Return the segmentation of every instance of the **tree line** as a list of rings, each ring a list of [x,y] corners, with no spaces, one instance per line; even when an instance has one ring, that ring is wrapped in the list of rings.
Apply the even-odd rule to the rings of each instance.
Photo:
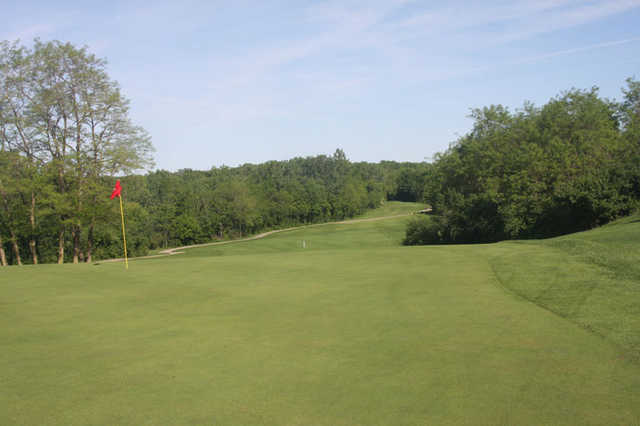
[[[419,175],[427,166],[423,163],[407,163],[385,162],[378,163],[350,162],[342,150],[337,149],[333,155],[323,155],[257,164],[247,164],[237,167],[215,167],[207,171],[186,169],[175,172],[155,171],[143,176],[130,176],[122,179],[125,196],[130,210],[133,202],[139,209],[138,217],[146,216],[143,232],[138,233],[139,244],[144,247],[159,248],[199,243],[240,237],[272,229],[344,219],[360,214],[367,209],[379,207],[385,200],[407,199],[416,200],[422,196],[422,185],[415,194],[403,186],[407,175]]]
[[[438,155],[428,169],[424,190],[424,200],[433,206],[433,218],[412,221],[407,230],[405,244],[492,242],[505,239],[542,238],[589,229],[637,210],[640,202],[640,82],[630,78],[624,88],[622,102],[602,98],[595,87],[589,90],[572,89],[556,96],[540,108],[528,103],[514,113],[499,104],[472,110],[473,129]]]
[[[86,49],[57,41],[45,42],[35,40],[31,49],[9,41],[0,42],[0,264],[76,263],[121,256],[122,251],[118,205],[108,198],[117,176],[122,180],[126,212],[128,248],[133,256],[145,254],[151,249],[237,237],[268,229],[351,217],[388,199],[415,200],[422,198],[425,164],[385,162],[375,164],[350,162],[341,149],[333,154],[235,167],[218,167],[207,171],[183,170],[177,172],[157,171],[139,174],[153,166],[151,138],[144,129],[133,124],[129,116],[129,101],[107,73],[105,60],[96,57]]]
[[[237,238],[266,230],[350,218],[368,209],[378,207],[386,200],[418,200],[422,195],[422,176],[427,164],[386,162],[376,164],[350,162],[339,148],[334,154],[232,167],[215,167],[207,171],[185,169],[174,172],[159,170],[144,174],[134,174],[120,177],[125,208],[128,250],[131,256],[145,255],[151,249],[155,249]],[[2,215],[0,234],[5,238],[6,264],[17,264],[20,254],[30,247],[31,238],[37,241],[37,253],[43,262],[56,262],[59,251],[55,237],[60,220],[52,199],[38,203],[36,210],[36,232],[32,233],[26,213],[28,209],[29,187],[26,180],[10,194],[9,210]],[[66,257],[65,261],[80,262],[123,256],[118,204],[108,199],[116,177],[104,176],[96,183],[93,210],[100,215],[85,215],[76,233],[66,234],[64,246],[75,254],[75,234],[86,235],[78,246],[78,256]],[[412,193],[408,185],[409,177],[416,177],[412,187],[420,189]]]

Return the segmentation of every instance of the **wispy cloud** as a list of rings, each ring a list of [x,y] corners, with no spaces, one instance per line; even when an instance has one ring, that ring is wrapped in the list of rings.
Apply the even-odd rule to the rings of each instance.
[[[621,13],[640,6],[640,0],[609,0],[598,2],[568,2],[560,7],[549,8],[540,13],[530,17],[525,17],[511,22],[505,34],[497,37],[497,41],[506,42],[527,39],[536,36],[564,29],[576,27],[600,20],[613,15]]]
[[[321,29],[317,34],[254,49],[239,57],[216,64],[222,67],[220,72],[231,77],[222,81],[216,78],[213,87],[246,85],[255,80],[262,80],[268,73],[279,72],[292,63],[317,58],[322,65],[313,74],[320,79],[323,73],[332,78],[336,77],[336,67],[348,74],[352,65],[347,59],[355,56],[361,64],[364,58],[375,63],[375,72],[385,74],[385,70],[413,75],[416,68],[421,67],[420,75],[441,76],[431,58],[459,49],[490,47],[582,25],[639,7],[640,0],[616,0],[598,1],[572,0],[552,0],[499,2],[491,5],[455,2],[445,7],[424,9],[414,1],[391,1],[355,2],[332,1],[308,7],[304,19],[313,24],[318,24]],[[431,71],[425,73],[424,67],[428,64]],[[464,58],[459,58],[461,65],[465,65]]]
[[[150,6],[145,3],[116,0],[100,6],[57,4],[40,8],[35,15],[31,7],[21,6],[21,13],[0,30],[0,39],[20,39],[27,45],[34,37],[62,39],[81,45],[88,44],[91,51],[109,59],[111,76],[119,80],[125,93],[133,99],[134,112],[153,133],[160,149],[184,138],[208,140],[217,137],[262,137],[270,131],[278,138],[280,130],[297,126],[302,135],[306,124],[324,120],[332,123],[342,121],[349,137],[363,132],[375,140],[387,115],[397,123],[405,123],[407,114],[415,114],[414,122],[388,131],[389,135],[403,132],[426,121],[415,110],[432,108],[430,118],[439,115],[444,103],[467,106],[484,102],[476,77],[507,75],[518,64],[525,75],[528,69],[547,69],[547,75],[562,75],[553,71],[560,58],[596,50],[607,51],[640,42],[640,33],[623,15],[639,13],[640,0],[512,0],[427,2],[416,0],[332,0],[297,2],[239,0],[232,2],[195,0],[159,1]],[[364,122],[378,114],[378,123],[361,128],[346,118],[350,114]],[[624,28],[608,28],[602,24],[607,19],[625,24]],[[453,131],[460,130],[451,118],[441,117]],[[583,81],[588,81],[598,72],[595,68]],[[434,129],[445,124],[432,122]]]
[[[555,0],[498,2],[490,6],[455,3],[447,7],[425,8],[417,1],[332,1],[311,5],[299,19],[312,30],[300,34],[293,33],[289,39],[257,41],[256,47],[237,51],[232,57],[214,55],[209,59],[207,76],[201,91],[184,103],[172,103],[178,110],[192,105],[201,112],[199,120],[204,121],[204,117],[219,123],[237,123],[260,118],[289,117],[332,104],[392,85],[399,86],[456,79],[494,69],[503,65],[533,63],[547,59],[634,42],[638,38],[632,38],[526,56],[513,60],[510,53],[487,64],[479,63],[473,58],[454,52],[472,49],[493,49],[497,45],[530,38],[562,29],[579,26],[639,6],[640,0],[587,1],[583,0]]]
[[[568,56],[576,54],[595,50],[604,49],[627,44],[640,42],[640,37],[610,41],[598,43],[566,49],[558,50],[541,54],[516,58],[494,63],[489,65],[474,67],[462,70],[459,76],[464,75],[469,75],[503,68],[503,67],[512,65],[535,64],[543,61],[549,59]]]
[[[640,42],[640,37],[611,41],[593,44],[590,45],[567,49],[551,52],[540,55],[532,56],[511,62],[514,64],[535,63],[546,59],[565,56],[588,51],[607,48],[622,45],[624,44]]]

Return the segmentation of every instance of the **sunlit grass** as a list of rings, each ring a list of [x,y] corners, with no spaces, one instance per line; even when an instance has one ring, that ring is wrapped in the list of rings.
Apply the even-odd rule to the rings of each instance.
[[[262,240],[189,250],[186,254],[131,263],[128,271],[120,264],[13,267],[0,270],[0,341],[4,345],[0,355],[0,424],[314,424],[394,424],[637,424],[640,420],[640,365],[628,356],[638,335],[634,314],[638,296],[633,268],[619,281],[616,260],[606,260],[608,268],[590,260],[594,256],[565,249],[563,239],[471,246],[401,247],[406,217],[347,225],[327,225],[273,235]],[[632,242],[640,224],[628,223],[618,230],[614,227],[574,236],[613,248]],[[615,294],[617,282],[624,282],[626,293]]]

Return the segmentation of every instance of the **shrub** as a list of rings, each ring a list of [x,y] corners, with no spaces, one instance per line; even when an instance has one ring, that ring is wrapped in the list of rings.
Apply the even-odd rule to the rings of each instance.
[[[405,237],[402,244],[406,245],[435,244],[443,243],[443,227],[439,220],[429,217],[416,217],[410,221],[407,227]]]

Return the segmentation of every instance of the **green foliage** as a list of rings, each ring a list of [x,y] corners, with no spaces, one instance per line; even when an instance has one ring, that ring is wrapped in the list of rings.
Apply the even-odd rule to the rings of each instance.
[[[432,171],[431,165],[427,163],[397,163],[386,161],[380,163],[384,167],[385,175],[385,180],[384,184],[387,195],[387,199],[408,202],[422,202],[424,198],[424,193],[425,185],[429,178]]]
[[[201,242],[201,236],[202,232],[198,223],[194,217],[186,214],[181,214],[172,220],[171,225],[171,231],[172,239],[179,241],[181,245],[187,245]]]
[[[388,170],[403,171],[397,163],[373,164],[349,162],[343,151],[339,150],[334,155],[292,159],[287,161],[272,161],[257,165],[248,164],[235,168],[221,167],[205,171],[183,170],[173,173],[157,171],[144,176],[127,177],[122,180],[126,188],[130,186],[130,179],[137,188],[130,193],[130,199],[138,202],[149,211],[151,224],[151,248],[162,247],[243,236],[274,228],[354,217],[367,209],[379,207],[386,197],[384,190],[385,177]]]
[[[475,121],[473,129],[443,153],[437,156],[425,187],[425,200],[432,205],[439,218],[436,222],[440,232],[424,233],[451,242],[490,242],[504,239],[548,237],[592,228],[634,211],[640,199],[638,158],[639,140],[636,134],[639,89],[636,81],[629,80],[623,103],[615,103],[599,97],[597,89],[567,91],[540,108],[527,103],[520,111],[512,113],[502,106],[492,106],[473,110],[471,116]],[[439,242],[413,237],[417,231],[414,226],[406,241]]]
[[[433,218],[423,216],[414,218],[408,223],[403,241],[404,245],[434,244],[443,241],[442,228]]]
[[[270,162],[260,165],[247,164],[236,168],[221,167],[205,171],[181,170],[175,173],[158,171],[142,176],[131,173],[152,166],[152,147],[149,135],[129,120],[129,102],[106,72],[106,61],[90,53],[87,48],[57,41],[45,42],[36,39],[31,49],[15,43],[0,42],[0,186],[7,189],[0,196],[0,245],[10,263],[77,262],[121,255],[118,204],[106,198],[119,174],[124,186],[123,196],[129,229],[129,253],[144,254],[148,249],[237,237],[279,227],[353,217],[366,209],[378,207],[386,198],[421,200],[423,165],[387,162],[381,164],[351,163],[340,148],[331,155]]]
[[[78,48],[69,43],[35,41],[32,48],[21,47],[16,43],[0,42],[0,162],[6,163],[0,181],[12,192],[2,195],[0,215],[0,235],[5,246],[10,244],[14,263],[18,263],[28,249],[30,263],[71,260],[75,263],[94,258],[100,253],[113,253],[112,249],[103,245],[108,239],[94,240],[99,228],[112,219],[107,213],[115,211],[104,199],[114,182],[104,177],[139,170],[152,165],[151,154],[153,150],[149,135],[128,118],[129,102],[121,93],[117,83],[108,77],[105,60],[97,58],[84,47]],[[143,238],[134,238],[133,252],[144,252],[148,247]]]

